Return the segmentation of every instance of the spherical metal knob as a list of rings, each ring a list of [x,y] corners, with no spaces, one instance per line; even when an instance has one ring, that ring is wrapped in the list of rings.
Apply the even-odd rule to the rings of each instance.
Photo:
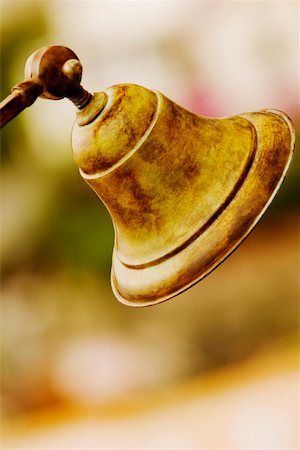
[[[82,67],[75,53],[67,47],[59,46],[51,46],[47,47],[43,47],[34,52],[27,60],[25,68],[25,79],[33,79],[44,88],[41,97],[49,99],[56,100],[66,97],[72,97],[79,87],[82,73]]]

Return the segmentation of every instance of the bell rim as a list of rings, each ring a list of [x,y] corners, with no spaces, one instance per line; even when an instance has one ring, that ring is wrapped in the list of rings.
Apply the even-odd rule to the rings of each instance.
[[[190,281],[182,284],[182,286],[164,295],[157,295],[157,298],[151,298],[136,294],[130,297],[125,295],[118,286],[115,268],[118,264],[121,267],[124,275],[123,280],[134,273],[141,281],[152,267],[146,267],[137,270],[126,266],[119,259],[114,249],[113,258],[111,272],[111,284],[113,292],[116,297],[122,304],[133,307],[141,307],[152,306],[166,301],[184,292],[203,279],[212,272],[234,252],[251,232],[259,221],[273,200],[285,178],[287,172],[292,158],[295,144],[295,133],[291,119],[284,113],[278,110],[270,109],[265,109],[257,112],[265,114],[273,114],[278,116],[284,121],[288,128],[290,136],[290,143],[289,150],[286,150],[286,158],[282,161],[281,168],[281,175],[271,192],[267,197],[263,207],[257,207],[257,212],[251,215],[251,220],[244,230],[240,232],[239,237],[230,245],[224,245],[224,251],[219,251],[214,263],[209,264],[205,270],[198,270],[199,276],[192,276]],[[242,190],[248,190],[251,185],[251,181],[255,179],[259,168],[262,161],[268,152],[266,150],[261,152],[258,151],[260,143],[258,143],[254,159],[256,163],[254,167],[250,169],[242,185],[236,194],[234,200],[234,204],[239,203],[238,201]],[[212,229],[209,228],[205,234],[201,235],[183,250],[187,254],[185,260],[198,248],[200,261],[201,245],[203,240],[208,242],[211,237]],[[233,207],[232,202],[228,206],[221,214],[218,222],[222,223],[228,218]],[[173,258],[178,257],[179,253],[158,264],[163,272],[163,266],[168,264]],[[261,180],[260,185],[266,185],[273,178],[271,170],[267,179]],[[239,116],[244,117],[253,125],[258,135],[257,125],[251,121],[246,113]],[[170,270],[167,270],[164,279],[167,280],[170,275]],[[157,281],[157,288],[162,285],[164,280]],[[187,270],[196,262],[192,259]],[[143,282],[141,282],[140,291],[142,292],[143,286]],[[249,194],[248,201],[251,200],[251,192]],[[257,193],[253,195],[254,202]]]

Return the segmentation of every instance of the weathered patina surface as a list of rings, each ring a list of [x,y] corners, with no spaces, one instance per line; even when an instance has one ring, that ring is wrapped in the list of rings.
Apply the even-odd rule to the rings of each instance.
[[[107,89],[102,95],[99,102],[95,96],[87,108],[78,113],[78,123],[74,125],[72,136],[74,155],[82,176],[102,200],[111,214],[115,230],[115,242],[112,271],[112,284],[114,292],[120,301],[135,306],[149,305],[163,301],[179,293],[204,277],[231,253],[251,230],[262,214],[282,181],[292,154],[294,139],[292,125],[287,116],[278,111],[266,111],[244,114],[224,119],[206,118],[189,112],[161,94],[136,85],[118,85]],[[98,111],[97,118],[93,119],[93,108]],[[106,95],[106,105],[103,99]]]

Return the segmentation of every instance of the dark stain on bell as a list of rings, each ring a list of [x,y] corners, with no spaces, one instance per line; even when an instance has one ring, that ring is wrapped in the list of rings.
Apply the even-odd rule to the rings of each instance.
[[[100,128],[107,122],[112,118],[114,118],[115,114],[120,111],[120,106],[123,98],[125,94],[125,90],[123,89],[118,91],[118,96],[115,96],[114,100],[111,105],[107,112],[102,116],[100,122],[94,124],[97,126],[93,129],[94,133],[97,133],[99,128]]]
[[[117,168],[116,173],[110,174],[110,183],[101,185],[101,193],[100,197],[109,203],[109,209],[112,215],[116,217],[118,224],[125,228],[129,226],[132,233],[136,229],[139,233],[142,231],[146,234],[154,225],[156,229],[159,224],[159,219],[157,216],[154,224],[149,218],[154,217],[153,202],[153,197],[150,190],[146,191],[139,180],[139,176],[129,169],[123,168],[121,173]]]

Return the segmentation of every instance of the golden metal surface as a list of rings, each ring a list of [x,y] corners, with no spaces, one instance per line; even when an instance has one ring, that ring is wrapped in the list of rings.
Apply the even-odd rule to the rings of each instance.
[[[75,158],[81,174],[107,207],[113,220],[115,235],[111,280],[115,295],[121,302],[133,306],[146,306],[164,301],[183,291],[204,277],[229,255],[247,235],[262,215],[282,182],[292,155],[294,143],[294,131],[290,120],[283,112],[266,110],[222,119],[208,118],[193,114],[179,106],[161,94],[136,85],[117,85],[95,95],[87,107],[80,111],[72,133],[72,144]]]

